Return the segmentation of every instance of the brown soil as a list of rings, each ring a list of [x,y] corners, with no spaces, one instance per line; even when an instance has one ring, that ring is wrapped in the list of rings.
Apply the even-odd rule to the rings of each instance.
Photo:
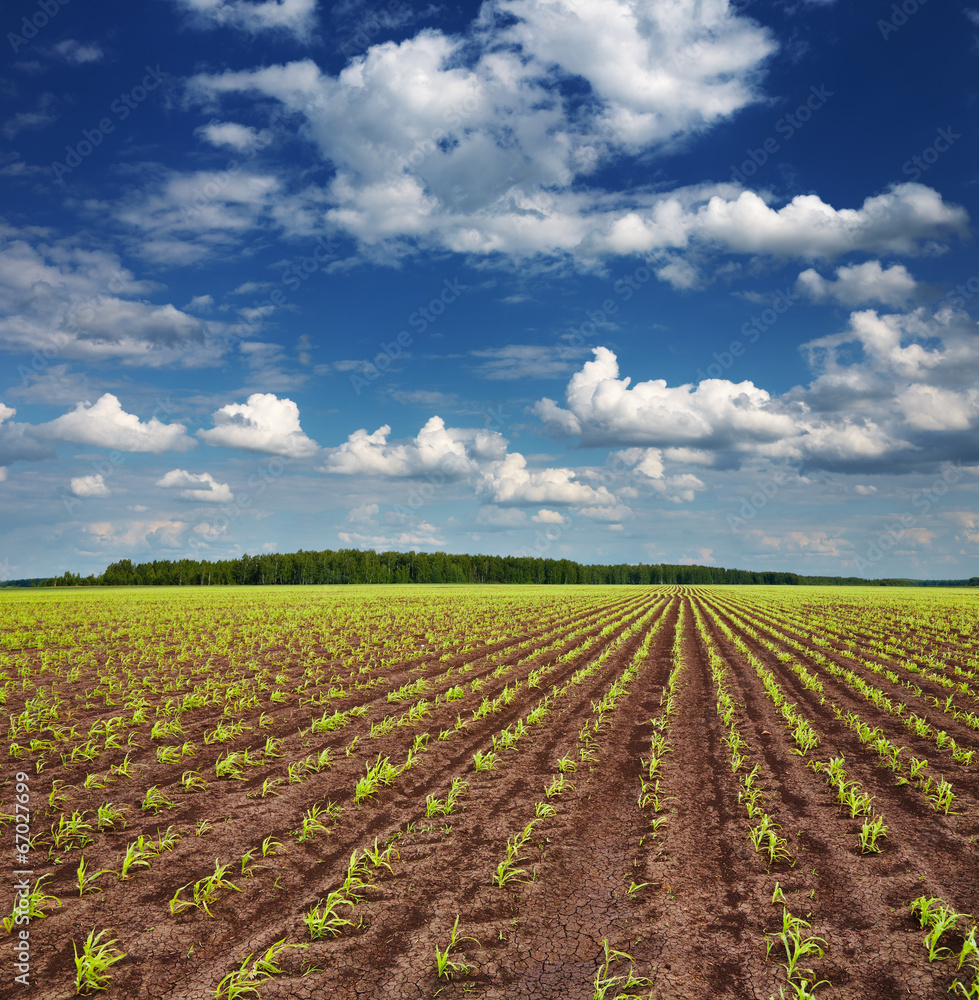
[[[93,928],[109,928],[127,957],[113,967],[107,997],[212,998],[221,978],[280,939],[309,946],[284,953],[278,974],[258,986],[261,997],[360,1000],[469,996],[493,1000],[591,1000],[605,942],[632,957],[611,963],[609,975],[634,971],[653,984],[626,992],[665,1000],[766,999],[788,985],[777,948],[766,958],[765,933],[781,929],[782,906],[771,901],[778,882],[789,910],[826,941],[825,956],[803,960],[824,981],[816,995],[842,1000],[897,1000],[944,997],[955,977],[955,961],[930,962],[907,906],[917,895],[937,895],[963,913],[979,913],[979,780],[976,767],[940,762],[956,790],[959,815],[938,815],[911,785],[900,785],[829,707],[853,711],[914,753],[938,760],[937,750],[824,671],[825,705],[744,626],[781,646],[760,610],[690,588],[620,589],[561,620],[515,620],[508,641],[481,642],[446,661],[420,654],[385,672],[372,691],[347,690],[323,705],[259,703],[233,716],[250,727],[231,743],[207,745],[203,736],[225,718],[216,705],[189,714],[183,735],[143,744],[131,757],[139,770],[100,789],[81,786],[95,766],[54,761],[33,782],[36,874],[51,873],[44,888],[64,903],[31,925],[31,987],[17,986],[8,952],[0,994],[51,1000],[75,995],[73,947]],[[820,736],[819,761],[841,754],[889,824],[882,854],[860,854],[857,821],[841,812],[824,778],[808,766],[749,663],[712,617],[724,622],[771,671]],[[753,767],[794,860],[770,866],[752,849],[705,648],[690,610],[696,604],[728,669],[727,683]],[[302,916],[342,883],[352,853],[376,845],[394,844],[390,870],[379,866],[343,934],[312,943]],[[639,807],[640,776],[669,672],[681,602],[686,606],[679,691],[660,782],[664,824],[654,832],[652,809]],[[94,833],[93,844],[48,855],[51,822],[109,801],[127,809],[128,828]],[[180,834],[175,846],[123,881],[111,873],[98,879],[99,892],[79,896],[74,872],[83,853],[90,871],[117,869],[128,843],[171,827]],[[580,760],[582,728],[594,724],[598,704],[653,628],[659,628],[635,678],[594,735],[593,760]],[[193,908],[172,917],[168,904],[176,891],[214,872],[215,859],[231,865],[226,876],[240,891],[224,889],[208,914]],[[487,771],[474,771],[473,757],[553,691],[548,713]],[[355,802],[355,786],[379,756],[401,766],[417,735],[431,734],[413,766],[367,801]],[[509,838],[524,829],[543,800],[556,814],[538,820],[520,854],[524,882],[491,884]],[[245,780],[216,780],[215,761],[249,746],[258,757],[268,735],[281,740],[281,755],[245,771]],[[371,739],[371,724],[405,715],[415,699],[391,702],[387,695],[422,677],[429,714]],[[328,829],[300,843],[296,834],[307,809],[330,802],[344,810]],[[459,809],[445,817],[426,817],[426,796],[444,799],[457,776],[469,783]],[[897,699],[903,691],[855,663],[838,642],[818,649]],[[924,704],[915,709],[966,747],[979,746],[979,735]],[[434,953],[446,945],[457,915],[460,939],[451,957],[469,968],[438,980]],[[330,748],[333,766],[288,784],[286,765]],[[312,733],[310,719],[363,705],[368,709],[333,732]],[[283,845],[246,878],[239,859],[271,835]],[[80,731],[123,710],[82,700],[73,719]],[[571,789],[548,801],[544,793],[566,755],[577,762]],[[199,752],[178,765],[156,762],[156,746],[194,742]],[[156,785],[176,802],[155,816],[140,807],[148,788]],[[192,767],[209,781],[206,792],[185,792],[178,777]],[[517,682],[515,698],[477,720],[472,715],[484,699],[500,699]],[[46,800],[56,780],[72,786],[67,801],[48,810]],[[220,674],[225,663],[184,665],[184,677]],[[125,759],[125,744],[97,761],[101,776]],[[570,682],[606,650],[612,650],[593,675]],[[454,685],[465,685],[465,699],[443,700]],[[800,632],[774,619],[773,629],[797,639]],[[33,756],[6,768],[34,772]],[[98,682],[89,671],[78,678],[79,691]],[[527,680],[540,669],[548,670],[532,689]],[[284,779],[264,798],[263,782]],[[155,706],[171,695],[148,693]],[[432,622],[418,627],[419,645]]]

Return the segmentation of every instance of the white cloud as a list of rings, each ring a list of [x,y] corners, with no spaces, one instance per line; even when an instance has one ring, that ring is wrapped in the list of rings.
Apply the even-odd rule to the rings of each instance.
[[[206,522],[202,522],[194,526],[193,531],[198,537],[208,541],[213,541],[225,534],[227,530],[227,524],[215,525]]]
[[[579,515],[591,520],[614,523],[618,523],[633,517],[633,511],[626,505],[619,504],[609,507],[582,507],[575,512]]]
[[[271,138],[271,132],[267,130],[259,131],[252,127],[230,122],[223,122],[214,121],[202,126],[197,129],[195,134],[203,140],[216,147],[226,147],[242,152],[266,146]]]
[[[558,512],[544,508],[542,508],[531,519],[536,523],[543,523],[564,524],[567,518]]]
[[[664,446],[735,447],[750,443],[778,440],[793,430],[793,421],[773,406],[770,394],[749,381],[737,383],[711,378],[694,385],[667,386],[665,380],[644,381],[630,388],[631,378],[620,379],[616,356],[605,347],[594,348],[595,358],[574,375],[566,388],[566,409],[544,397],[533,408],[552,434],[579,436],[585,445],[624,444]]]
[[[490,348],[471,351],[471,356],[482,359],[476,369],[476,375],[489,380],[512,380],[528,378],[553,378],[567,375],[575,360],[582,354],[583,350],[564,346],[518,345],[508,345],[500,348]]]
[[[428,246],[476,255],[555,256],[591,267],[610,254],[658,253],[657,276],[679,288],[695,288],[702,280],[695,265],[684,257],[697,249],[811,259],[835,257],[853,251],[916,253],[941,249],[937,241],[965,231],[967,214],[922,184],[902,184],[853,208],[835,208],[814,195],[801,195],[777,209],[766,198],[731,184],[702,185],[666,192],[643,188],[613,195],[588,183],[590,177],[617,157],[674,148],[756,101],[759,72],[776,45],[766,29],[733,11],[727,0],[661,5],[632,0],[575,0],[574,4],[519,0],[486,0],[472,35],[462,38],[427,29],[406,40],[374,45],[333,77],[308,60],[193,78],[190,93],[209,106],[230,93],[272,98],[306,119],[306,133],[335,174],[308,205],[296,204],[297,217],[307,221],[325,208],[327,222],[356,236],[364,253],[391,258]],[[563,80],[588,89],[572,105],[554,84]]]
[[[214,298],[209,294],[202,294],[193,297],[185,308],[196,311],[208,311],[212,309],[214,305]]]
[[[318,451],[318,445],[303,432],[300,425],[299,409],[296,403],[286,398],[280,399],[274,394],[253,393],[244,404],[233,403],[220,408],[213,414],[214,428],[209,430],[199,430],[197,435],[210,445],[282,455],[294,458],[308,457]]]
[[[8,477],[8,469],[4,466],[0,466],[0,483],[6,481]]]
[[[379,505],[375,503],[367,503],[354,508],[349,511],[346,518],[349,522],[359,524],[370,524],[379,512]]]
[[[442,417],[432,416],[414,438],[403,442],[389,443],[391,428],[386,424],[369,435],[365,428],[352,433],[346,442],[331,451],[323,468],[326,472],[350,475],[371,475],[397,478],[421,476],[430,473],[438,473],[450,479],[463,478],[477,471],[484,460],[501,458],[506,452],[506,442],[498,432],[473,429],[447,428]]]
[[[106,497],[112,494],[106,485],[102,474],[94,474],[89,476],[73,477],[70,481],[70,490],[76,497]]]
[[[697,211],[689,227],[701,239],[718,243],[730,252],[771,254],[789,257],[829,258],[857,250],[911,255],[935,249],[933,241],[953,233],[966,234],[968,215],[963,208],[946,205],[938,193],[920,183],[897,184],[884,194],[866,199],[860,209],[835,209],[815,195],[798,195],[779,210],[772,209],[756,192],[744,191],[732,200],[716,195]]]
[[[67,39],[54,45],[54,51],[67,62],[76,65],[99,61],[105,56],[100,44],[92,42],[83,43],[73,39]]]
[[[31,353],[39,350],[62,358],[100,361],[115,359],[125,364],[152,367],[211,364],[217,361],[226,348],[220,340],[225,325],[204,321],[175,308],[172,304],[155,305],[143,297],[155,287],[137,280],[115,255],[100,249],[90,249],[73,240],[46,240],[36,232],[0,225],[0,349]]]
[[[337,537],[343,544],[376,549],[386,549],[413,548],[422,546],[440,547],[445,545],[445,539],[438,528],[431,523],[422,521],[405,528],[406,530],[373,534],[343,531],[337,532]]]
[[[185,427],[178,423],[165,424],[155,417],[142,423],[138,416],[125,412],[116,396],[106,392],[93,404],[87,401],[78,403],[74,410],[38,427],[37,431],[47,437],[126,452],[142,452],[159,453],[167,451],[185,451],[195,446],[195,442],[187,436]]]
[[[288,214],[280,180],[270,174],[239,169],[231,170],[164,171],[148,183],[125,191],[112,201],[92,206],[112,215],[121,223],[135,231],[138,236],[132,242],[132,251],[150,262],[176,266],[196,263],[234,248],[244,235],[257,226],[278,226],[277,217]]]
[[[803,344],[816,375],[810,383],[776,397],[750,382],[734,383],[716,378],[670,388],[663,379],[636,383],[620,377],[615,354],[603,347],[568,381],[564,406],[544,397],[533,408],[551,435],[576,438],[585,446],[629,446],[617,456],[631,470],[634,481],[673,503],[688,502],[707,487],[703,479],[689,471],[667,468],[675,464],[722,469],[740,465],[750,457],[844,471],[905,472],[953,461],[979,461],[979,341],[975,320],[946,307],[933,316],[919,308],[911,313],[880,315],[872,310],[852,313],[847,330]],[[619,497],[627,497],[626,487],[618,487]]]
[[[915,295],[919,285],[904,265],[897,264],[884,269],[878,259],[860,264],[836,268],[836,280],[826,280],[812,267],[802,272],[797,279],[796,291],[819,303],[834,301],[850,308],[875,302],[881,304],[899,307],[904,305]]]
[[[230,27],[254,34],[274,30],[286,31],[301,40],[308,38],[315,24],[316,0],[176,0],[177,4],[191,15],[191,22],[203,28]]]
[[[88,534],[91,541],[101,548],[125,553],[143,549],[175,549],[182,544],[188,526],[185,521],[159,520],[134,520],[119,522],[93,522],[83,525],[82,530]]]
[[[661,8],[634,0],[579,0],[571,7],[523,0],[488,0],[468,38],[426,29],[407,40],[374,45],[333,78],[310,60],[194,78],[191,89],[205,102],[238,90],[276,99],[306,118],[308,133],[336,173],[326,192],[330,221],[349,230],[366,245],[409,239],[476,253],[571,250],[593,229],[623,216],[622,210],[606,213],[571,191],[576,181],[593,173],[614,154],[669,146],[726,118],[757,99],[755,84],[759,68],[776,46],[767,30],[731,11],[726,0]],[[590,87],[589,99],[570,105],[553,86],[562,79]]]
[[[478,509],[475,522],[484,526],[505,529],[522,527],[526,525],[527,517],[526,512],[518,508],[505,508],[492,505],[483,505]],[[537,520],[536,516],[532,519]]]
[[[180,498],[201,502],[230,503],[233,499],[233,494],[228,484],[219,483],[208,473],[195,474],[182,469],[175,469],[168,472],[155,483],[159,488],[178,489]]]
[[[427,478],[430,482],[469,481],[480,495],[488,495],[491,503],[510,505],[553,503],[581,505],[611,505],[615,499],[605,486],[594,488],[579,480],[575,470],[564,468],[530,469],[523,454],[507,451],[507,441],[498,432],[472,428],[448,428],[441,417],[432,416],[415,437],[405,441],[389,442],[390,428],[387,424],[372,433],[363,429],[353,432],[341,446],[330,450],[322,472],[390,478]]]
[[[616,500],[605,486],[595,488],[579,481],[575,471],[567,468],[528,469],[526,457],[515,452],[507,454],[504,460],[492,463],[483,471],[478,487],[480,491],[489,494],[495,503],[510,504],[528,504],[555,503],[559,504],[604,506],[613,504]]]
[[[694,500],[696,493],[706,489],[705,483],[698,477],[690,473],[683,473],[667,475],[664,460],[664,452],[658,448],[632,448],[618,452],[616,457],[627,465],[632,467],[635,474],[642,478],[638,480],[666,500],[673,503],[690,502]],[[671,460],[682,462],[692,457],[698,460],[705,453],[689,449],[667,449],[666,454]],[[701,460],[695,464],[711,464]]]

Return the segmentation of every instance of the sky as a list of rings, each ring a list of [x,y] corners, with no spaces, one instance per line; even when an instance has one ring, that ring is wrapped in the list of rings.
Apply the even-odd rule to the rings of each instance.
[[[979,575],[979,265],[973,226],[979,214],[979,5],[908,0],[502,0],[446,4],[356,0],[101,0],[11,0],[0,20],[0,578],[98,572],[111,562],[350,548],[530,555],[593,562],[667,562],[869,577],[960,578]]]

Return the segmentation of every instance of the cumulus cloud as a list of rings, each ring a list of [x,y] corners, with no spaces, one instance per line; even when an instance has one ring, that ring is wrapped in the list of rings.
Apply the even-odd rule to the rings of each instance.
[[[548,523],[559,524],[564,524],[566,520],[565,516],[555,511],[544,508],[542,508],[531,518],[535,523],[550,524]]]
[[[736,383],[710,378],[699,383],[669,387],[664,379],[641,382],[630,388],[631,377],[620,379],[616,355],[604,346],[593,350],[595,357],[571,378],[566,391],[566,409],[546,397],[533,407],[548,431],[558,436],[577,435],[584,445],[625,444],[663,446],[732,447],[748,442],[775,441],[792,432],[793,421],[773,406],[770,394],[749,381]]]
[[[533,409],[550,435],[575,438],[585,446],[628,446],[617,455],[632,472],[635,481],[674,503],[689,501],[706,488],[702,477],[671,465],[729,468],[753,457],[836,471],[901,472],[935,468],[947,461],[975,464],[979,456],[979,323],[948,305],[932,315],[922,308],[883,316],[874,310],[852,312],[846,330],[803,344],[815,378],[777,397],[752,383],[714,379],[672,387],[661,379],[633,384],[630,377],[620,378],[615,353],[601,346],[568,383],[563,406],[549,398],[540,399]]]
[[[75,496],[85,498],[110,496],[111,492],[105,483],[103,474],[95,474],[87,476],[73,477],[70,481],[70,490]]]
[[[296,458],[308,457],[318,450],[317,444],[301,430],[299,409],[296,403],[286,398],[280,399],[274,394],[253,393],[245,403],[232,403],[218,409],[213,415],[214,429],[198,430],[198,436],[209,445],[281,455]]]
[[[157,487],[179,490],[179,496],[184,499],[202,502],[229,503],[233,500],[233,494],[228,484],[218,483],[209,472],[196,474],[182,469],[175,469],[168,472],[156,482]]]
[[[196,77],[190,87],[204,104],[236,91],[273,98],[306,119],[308,134],[336,172],[326,192],[329,219],[369,245],[410,240],[439,244],[464,252],[532,252],[573,248],[600,220],[594,206],[571,192],[576,180],[594,173],[612,155],[669,146],[728,117],[755,100],[758,69],[777,46],[767,30],[733,12],[725,0],[661,8],[634,0],[582,0],[570,6],[526,0],[487,0],[469,36],[451,36],[429,28],[404,41],[373,45],[336,76],[326,74],[311,60]],[[588,86],[590,94],[572,105],[553,84],[565,80]]]
[[[389,441],[391,429],[387,424],[370,434],[365,428],[352,433],[342,445],[330,450],[322,472],[395,478],[426,477],[430,482],[465,481],[472,483],[478,493],[489,498],[491,504],[526,505],[549,503],[580,505],[610,505],[616,500],[606,487],[595,488],[580,480],[575,470],[564,468],[530,469],[524,455],[507,450],[507,440],[498,432],[480,429],[447,427],[441,417],[432,416],[415,437],[404,441]]]
[[[124,411],[118,398],[110,393],[105,393],[93,404],[87,401],[78,403],[74,410],[38,427],[38,432],[50,438],[127,452],[142,452],[159,453],[167,451],[185,451],[194,447],[195,443],[187,434],[184,425],[177,423],[165,424],[155,417],[143,423],[138,416]]]
[[[190,16],[191,23],[202,28],[231,27],[254,35],[271,30],[285,31],[302,40],[309,36],[315,24],[316,0],[175,0]]]
[[[483,461],[501,458],[506,450],[506,442],[498,432],[473,429],[447,428],[442,417],[432,416],[414,438],[401,442],[389,442],[391,427],[386,424],[370,434],[364,429],[357,430],[341,445],[328,455],[323,471],[351,475],[371,475],[398,478],[418,477],[431,473],[438,473],[450,479],[463,478],[477,471]]]
[[[835,280],[824,279],[816,270],[811,268],[802,272],[797,279],[796,290],[817,303],[832,301],[851,308],[872,303],[901,307],[913,298],[918,288],[918,284],[905,266],[899,264],[884,268],[878,259],[859,264],[837,268]]]
[[[617,452],[617,458],[632,468],[638,480],[663,498],[673,503],[691,502],[695,497],[696,493],[706,489],[706,484],[693,473],[678,473],[667,475],[664,460],[664,452],[658,448],[632,448]],[[690,449],[668,449],[667,454],[675,461],[686,461],[699,458],[704,453]],[[695,464],[709,464],[701,461]]]
[[[352,509],[348,512],[346,520],[352,523],[363,524],[369,523],[375,518],[379,511],[379,505],[375,503],[367,503]]]
[[[491,463],[482,473],[478,489],[489,494],[495,503],[536,505],[543,503],[604,506],[614,504],[615,498],[604,485],[596,488],[580,481],[574,469],[555,467],[533,470],[528,468],[526,457],[515,452],[507,454],[502,461]]]

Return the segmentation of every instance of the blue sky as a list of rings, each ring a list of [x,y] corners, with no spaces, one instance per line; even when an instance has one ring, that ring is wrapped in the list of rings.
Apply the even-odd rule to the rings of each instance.
[[[108,562],[347,547],[537,554],[585,561],[684,562],[866,576],[975,576],[979,549],[979,257],[975,250],[979,9],[956,3],[826,0],[491,0],[453,5],[292,0],[161,0],[148,4],[19,0],[4,7],[0,163],[0,571],[6,578],[101,570]]]

